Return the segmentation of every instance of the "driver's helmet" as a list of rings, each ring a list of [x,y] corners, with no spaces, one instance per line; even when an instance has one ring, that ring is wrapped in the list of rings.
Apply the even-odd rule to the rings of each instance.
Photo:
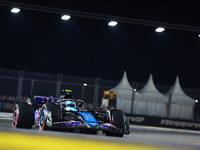
[[[74,107],[75,108],[76,107],[76,103],[73,101],[66,101],[65,103],[65,107]]]
[[[66,100],[64,107],[65,105],[65,110],[70,111],[77,111],[76,107],[76,103],[73,101],[69,101],[71,100],[67,101]]]
[[[73,96],[69,93],[68,93],[64,95],[64,99],[73,99]]]

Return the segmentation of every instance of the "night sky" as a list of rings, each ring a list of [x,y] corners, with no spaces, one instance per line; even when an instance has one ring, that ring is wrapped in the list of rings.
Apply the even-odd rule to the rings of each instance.
[[[175,81],[176,76],[179,76],[181,87],[200,88],[200,54],[200,39],[197,32],[192,32],[165,28],[165,32],[159,33],[154,32],[156,27],[123,23],[119,22],[117,26],[111,28],[107,25],[109,20],[100,20],[71,16],[70,20],[64,21],[59,18],[64,14],[57,14],[21,9],[20,13],[14,14],[10,12],[11,8],[4,6],[0,6],[0,64],[0,68],[59,74],[74,76],[98,78],[113,80],[121,80],[124,71],[127,71],[129,81],[137,81],[145,84],[150,74],[153,74],[154,84],[173,85]],[[11,0],[9,1],[73,10],[117,16],[178,24],[200,27],[200,22],[199,18],[200,14],[198,2],[194,3],[186,1],[180,3],[169,1],[156,0],[152,1],[135,0],[129,1],[98,1],[86,0],[44,1]]]

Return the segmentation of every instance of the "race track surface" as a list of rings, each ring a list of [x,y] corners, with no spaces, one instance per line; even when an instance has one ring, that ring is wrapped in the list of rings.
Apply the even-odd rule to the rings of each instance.
[[[105,149],[103,150],[110,149],[116,149],[114,150],[121,149],[125,150],[128,149],[150,149],[154,150],[161,149],[200,149],[200,132],[198,131],[180,130],[161,128],[150,127],[131,125],[131,135],[126,135],[122,138],[106,136],[99,130],[97,135],[83,134],[66,132],[48,131],[41,131],[26,129],[15,129],[11,128],[11,120],[12,114],[0,113],[0,149],[39,149],[59,149],[66,148],[71,150],[76,149]]]

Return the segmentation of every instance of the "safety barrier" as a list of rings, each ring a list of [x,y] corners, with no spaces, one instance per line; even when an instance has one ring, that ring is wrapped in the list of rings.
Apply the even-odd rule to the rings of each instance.
[[[200,120],[189,120],[181,119],[163,118],[153,116],[149,116],[137,115],[126,114],[126,118],[129,119],[129,123],[132,124],[140,125],[151,126],[159,127],[172,128],[181,129],[196,130],[200,130]]]

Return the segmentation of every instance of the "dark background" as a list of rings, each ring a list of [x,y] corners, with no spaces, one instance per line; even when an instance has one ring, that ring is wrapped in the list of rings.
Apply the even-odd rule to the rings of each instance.
[[[119,22],[117,26],[111,27],[107,26],[108,21],[84,18],[72,16],[70,20],[64,21],[59,18],[64,14],[55,14],[22,9],[17,15],[10,12],[11,8],[4,6],[0,6],[0,67],[10,69],[66,75],[93,78],[99,78],[120,81],[124,71],[127,71],[129,82],[137,81],[141,83],[146,83],[150,74],[153,74],[155,84],[165,85],[170,86],[174,84],[176,76],[179,76],[181,86],[191,88],[200,88],[199,56],[200,44],[199,33],[172,29],[167,29],[162,33],[155,33],[156,27],[123,23]],[[155,0],[151,1],[138,0],[126,1],[109,1],[73,0],[42,1],[37,0],[33,1],[21,0],[11,0],[9,1],[67,9],[95,13],[155,21],[186,25],[195,26],[200,26],[199,15],[199,4],[191,1],[182,1],[180,2]]]

